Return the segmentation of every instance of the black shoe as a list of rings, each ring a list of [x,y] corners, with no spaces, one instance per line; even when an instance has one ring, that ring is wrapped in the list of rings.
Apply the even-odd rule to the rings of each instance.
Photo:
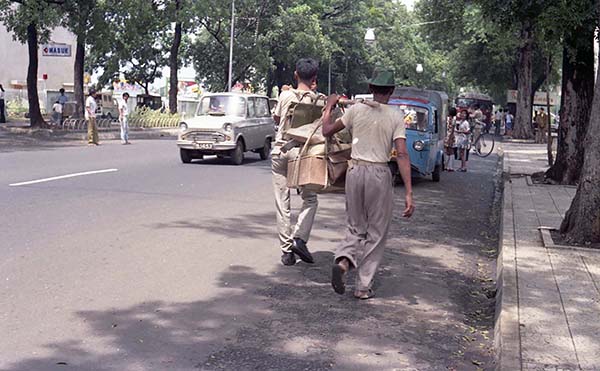
[[[294,253],[290,252],[284,252],[282,256],[281,255],[281,260],[284,266],[291,266],[295,265],[296,261],[296,258]]]
[[[302,240],[298,238],[294,238],[293,243],[291,248],[292,252],[299,256],[301,260],[307,263],[313,264],[314,260],[306,245],[306,243]]]

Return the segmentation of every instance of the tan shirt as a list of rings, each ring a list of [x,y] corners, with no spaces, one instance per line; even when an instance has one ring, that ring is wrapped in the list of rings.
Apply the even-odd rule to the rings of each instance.
[[[285,120],[287,120],[287,113],[290,106],[293,102],[298,102],[298,98],[297,94],[301,96],[308,92],[302,101],[310,103],[312,99],[316,98],[317,96],[314,92],[294,89],[290,89],[282,92],[279,97],[278,103],[275,109],[274,115],[280,117],[280,120],[277,133],[276,134],[276,145],[282,145],[286,142],[283,138]]]
[[[387,163],[390,158],[394,140],[400,138],[406,138],[404,120],[404,115],[398,110],[388,105],[380,104],[375,107],[360,103],[349,108],[341,119],[343,124],[352,133],[352,159],[378,163]]]

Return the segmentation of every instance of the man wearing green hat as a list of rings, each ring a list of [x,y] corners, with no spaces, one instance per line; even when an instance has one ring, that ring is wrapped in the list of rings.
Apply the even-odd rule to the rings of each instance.
[[[323,115],[323,133],[327,138],[347,127],[352,135],[352,159],[346,178],[346,204],[348,231],[345,239],[337,249],[332,270],[332,285],[336,293],[341,294],[345,293],[345,275],[352,268],[357,269],[354,297],[360,299],[369,299],[375,294],[371,288],[375,274],[382,258],[386,239],[392,217],[393,199],[393,190],[392,177],[388,164],[393,144],[397,153],[396,159],[405,187],[405,197],[406,207],[403,213],[403,217],[410,217],[414,211],[409,154],[407,150],[403,113],[387,104],[395,88],[394,72],[388,69],[377,68],[368,82],[374,101],[367,104],[356,104],[347,110],[342,118],[333,121],[331,113],[340,98],[334,94],[329,97]]]

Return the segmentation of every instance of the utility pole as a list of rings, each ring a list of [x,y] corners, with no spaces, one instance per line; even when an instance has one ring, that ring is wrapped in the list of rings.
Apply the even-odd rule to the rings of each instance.
[[[230,37],[229,63],[228,80],[228,91],[231,92],[232,88],[232,75],[233,53],[234,32],[235,12],[235,0],[232,0],[231,26]]]

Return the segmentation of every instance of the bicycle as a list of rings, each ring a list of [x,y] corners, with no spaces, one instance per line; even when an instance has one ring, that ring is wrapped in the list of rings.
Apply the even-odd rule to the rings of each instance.
[[[495,143],[495,140],[493,135],[485,132],[483,129],[480,134],[475,138],[471,135],[471,147],[476,155],[484,158],[490,155],[493,151]]]

